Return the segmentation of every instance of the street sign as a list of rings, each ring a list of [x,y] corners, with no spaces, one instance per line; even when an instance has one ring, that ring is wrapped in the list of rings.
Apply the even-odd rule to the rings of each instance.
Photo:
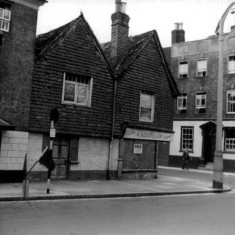
[[[50,138],[55,138],[56,134],[56,129],[55,128],[51,128],[50,131]]]

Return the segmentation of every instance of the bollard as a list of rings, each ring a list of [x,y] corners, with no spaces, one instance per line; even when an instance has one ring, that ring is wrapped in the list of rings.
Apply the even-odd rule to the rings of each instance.
[[[25,179],[27,180],[23,180],[23,182],[22,195],[24,199],[28,199],[27,198],[29,194],[29,180]]]
[[[123,160],[124,159],[120,158],[118,160],[118,179],[120,179],[122,174],[122,172]]]

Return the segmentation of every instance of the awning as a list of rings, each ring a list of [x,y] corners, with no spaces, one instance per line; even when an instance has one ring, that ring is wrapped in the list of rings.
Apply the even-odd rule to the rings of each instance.
[[[9,123],[5,121],[0,118],[0,130],[11,130],[15,129],[15,126],[10,125]]]
[[[212,128],[216,128],[216,123],[213,121],[209,121],[199,126],[202,130],[211,129]]]

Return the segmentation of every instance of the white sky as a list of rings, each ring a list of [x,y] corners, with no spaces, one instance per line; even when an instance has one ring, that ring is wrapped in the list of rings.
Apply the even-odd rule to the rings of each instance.
[[[226,9],[235,0],[122,0],[127,3],[126,12],[130,17],[129,28],[129,35],[132,36],[140,34],[155,29],[158,33],[162,46],[165,47],[171,46],[171,32],[174,28],[174,23],[179,22],[183,22],[183,27],[185,31],[185,39],[188,41],[203,39],[214,34],[215,30],[220,18]],[[88,22],[100,43],[110,41],[111,35],[111,15],[115,10],[115,0],[47,0],[48,2],[39,9],[37,34],[44,33],[61,26],[71,21],[79,16],[81,11]],[[229,14],[225,24],[225,32],[229,30],[231,25],[235,24],[235,14]]]

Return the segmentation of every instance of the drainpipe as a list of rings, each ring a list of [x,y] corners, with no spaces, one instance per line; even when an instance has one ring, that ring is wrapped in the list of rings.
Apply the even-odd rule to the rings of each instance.
[[[117,81],[117,77],[114,76],[113,78],[114,80],[114,84],[113,101],[112,117],[111,132],[111,136],[109,142],[109,148],[108,165],[108,172],[107,177],[109,181],[111,177],[110,178],[111,158],[111,147],[113,139],[114,131],[115,114],[116,98]]]

